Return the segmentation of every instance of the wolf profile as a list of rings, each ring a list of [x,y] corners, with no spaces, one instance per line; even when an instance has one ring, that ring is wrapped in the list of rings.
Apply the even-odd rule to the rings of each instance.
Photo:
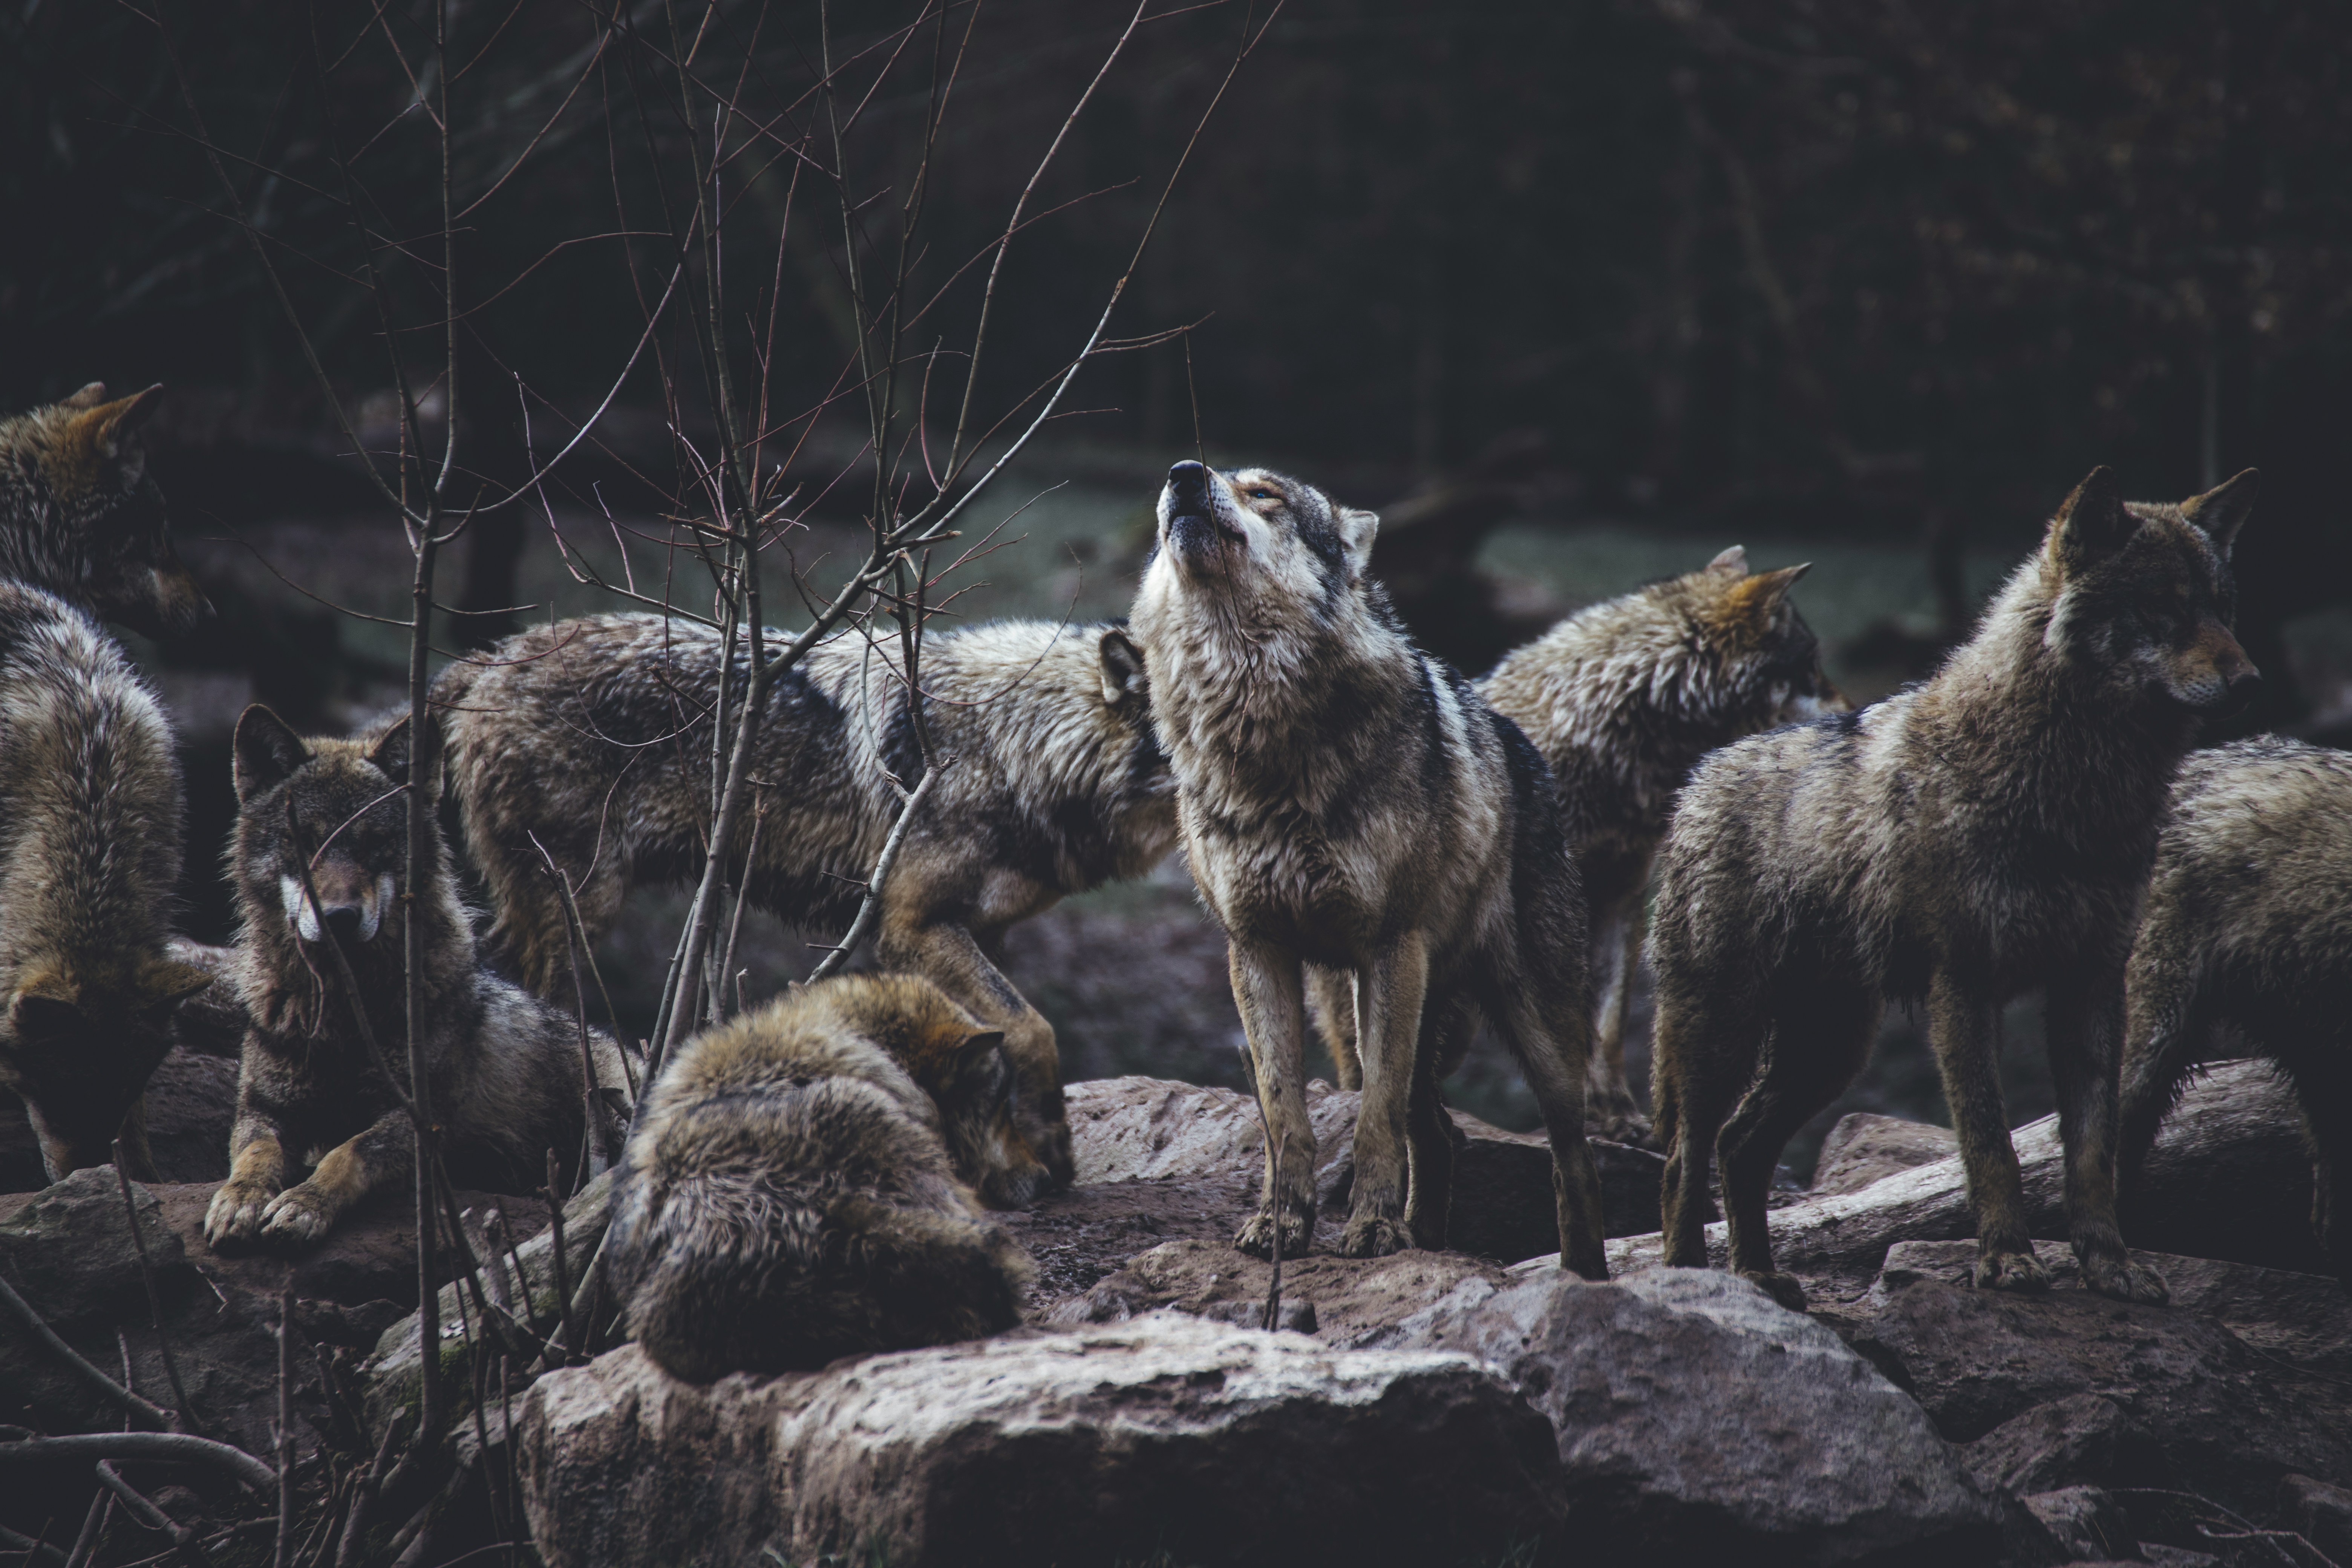
[[[1679,800],[1663,861],[1650,952],[1658,980],[1654,1049],[1657,1127],[1669,1150],[1664,1206],[1666,1263],[1704,1266],[1706,1187],[1719,1132],[1731,1267],[1793,1304],[1802,1289],[1773,1267],[1765,1211],[1771,1174],[1787,1139],[1860,1071],[1887,996],[1923,999],[1978,1222],[1979,1286],[2040,1289],[2048,1277],[2032,1252],[1994,1059],[1996,1010],[2017,994],[2042,989],[2066,1156],[2065,1197],[2074,1245],[2091,1289],[2128,1300],[2164,1300],[2164,1281],[2127,1255],[2116,1226],[2115,1182],[2124,972],[2175,773],[2202,716],[2240,701],[2257,676],[2233,637],[2230,551],[2254,498],[2251,472],[2179,505],[2125,503],[2104,467],[2077,487],[1965,643],[1929,681],[1870,708],[1738,742],[1705,762]]]
[[[0,583],[0,1083],[24,1099],[50,1179],[114,1159],[110,1145],[120,1134],[131,1175],[157,1179],[145,1132],[142,1089],[171,1047],[175,1004],[209,984],[206,972],[171,957],[168,917],[182,865],[182,783],[171,730],[159,706],[112,640],[84,614],[47,593],[16,583]]]
[[[656,1362],[678,1377],[703,1383],[736,1370],[769,1373],[821,1365],[842,1355],[971,1339],[1017,1323],[1027,1263],[1011,1237],[977,1205],[962,1178],[989,1161],[979,1144],[1002,1118],[1011,1081],[999,1031],[984,1027],[926,980],[908,974],[852,974],[813,984],[690,1039],[646,1096],[615,1185],[605,1265],[632,1334]]]
[[[2126,1203],[2162,1121],[2220,1027],[2232,1029],[2245,1048],[2272,1059],[2295,1089],[2315,1159],[2314,1227],[2345,1284],[2352,1287],[2352,756],[2273,735],[2191,753],[2174,783],[2171,816],[2159,841],[2146,914],[2128,966],[2119,1166]]]
[[[1441,1021],[1484,1015],[1513,1050],[1540,1105],[1551,1142],[1563,1262],[1589,1278],[1605,1278],[1598,1178],[1584,1132],[1584,1072],[1591,1029],[1583,907],[1549,769],[1519,729],[1487,707],[1459,675],[1412,647],[1368,571],[1377,517],[1337,505],[1314,487],[1257,468],[1227,474],[1185,461],[1173,467],[1158,505],[1158,542],[1131,617],[1151,664],[1155,720],[1178,782],[1180,830],[1203,900],[1223,927],[1258,1095],[1270,1129],[1263,1205],[1236,1239],[1244,1249],[1303,1255],[1312,1237],[1315,1143],[1304,1101],[1305,992],[1311,968],[1351,1001],[1365,1076],[1343,1252],[1368,1257],[1444,1242],[1454,1145],[1435,1082],[1448,1041],[1422,1042],[1424,1008]]]
[[[90,613],[151,635],[188,628],[210,607],[172,546],[163,497],[149,471],[140,431],[156,410],[163,389],[153,386],[130,397],[108,400],[103,384],[93,383],[59,403],[0,419],[0,577],[42,588]]]
[[[1550,766],[1591,913],[1591,958],[1596,994],[1595,1041],[1589,1069],[1587,1115],[1592,1131],[1612,1141],[1643,1143],[1651,1132],[1626,1080],[1623,1035],[1626,1007],[1643,935],[1645,895],[1654,853],[1665,830],[1675,792],[1705,754],[1744,736],[1847,708],[1822,667],[1820,643],[1789,598],[1807,566],[1751,574],[1744,549],[1735,545],[1697,571],[1656,582],[1580,611],[1506,658],[1475,685],[1482,699],[1525,731]],[[1344,1088],[1357,1088],[1353,1036],[1344,1010],[1320,1016]]]
[[[343,1211],[373,1190],[413,1173],[413,1122],[365,1045],[328,942],[341,946],[378,1047],[406,1089],[408,998],[401,909],[407,889],[406,789],[436,789],[436,768],[418,760],[405,717],[370,740],[305,740],[260,704],[242,715],[233,742],[238,812],[230,867],[241,924],[233,963],[236,987],[248,1016],[230,1145],[231,1175],[213,1197],[205,1224],[208,1240],[299,1245],[320,1239]],[[526,1193],[541,1184],[550,1149],[575,1173],[587,1143],[586,1074],[593,1071],[599,1116],[614,1097],[628,1100],[631,1069],[609,1037],[593,1032],[583,1065],[578,1020],[490,973],[479,962],[445,845],[428,816],[428,886],[415,890],[416,986],[432,1107],[452,1177],[463,1185]],[[306,1180],[286,1184],[295,1164],[312,1167]],[[317,902],[304,889],[304,853]]]
[[[927,724],[947,769],[912,825],[881,899],[876,942],[882,965],[926,975],[966,1010],[1005,1035],[1022,1134],[987,1195],[1014,1205],[1073,1173],[1054,1032],[983,951],[1008,926],[1108,879],[1142,875],[1174,847],[1173,787],[1151,728],[1143,658],[1121,627],[1013,621],[925,637],[921,668]],[[707,627],[651,614],[567,620],[507,638],[480,665],[452,665],[434,689],[449,736],[451,773],[470,854],[483,874],[496,918],[488,942],[536,993],[560,995],[570,977],[564,916],[533,837],[566,872],[591,941],[610,929],[632,884],[698,875],[710,817],[711,712],[719,699],[721,640]],[[747,827],[750,900],[795,921],[842,930],[855,915],[868,875],[923,764],[899,686],[860,637],[825,641],[772,683],[752,774],[761,791]],[[729,689],[742,690],[750,667],[742,654]]]

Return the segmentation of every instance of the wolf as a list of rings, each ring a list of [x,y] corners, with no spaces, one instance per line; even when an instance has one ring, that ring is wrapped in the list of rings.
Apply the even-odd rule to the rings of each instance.
[[[923,974],[1007,1039],[1022,1134],[986,1194],[1016,1204],[1074,1174],[1054,1031],[984,951],[1010,925],[1107,880],[1144,874],[1174,847],[1174,785],[1151,726],[1144,658],[1120,626],[1004,621],[924,638],[921,668],[927,727],[950,765],[910,828],[880,900],[876,942],[882,965]],[[711,711],[718,699],[721,640],[708,627],[655,615],[609,615],[556,623],[509,637],[477,664],[451,665],[436,684],[466,840],[496,915],[488,943],[538,994],[561,995],[570,978],[564,917],[534,838],[565,871],[591,941],[610,929],[632,884],[698,876],[710,814]],[[750,900],[794,921],[841,930],[853,919],[873,865],[924,765],[902,694],[884,658],[852,634],[820,644],[772,683],[752,772],[760,795],[747,827]],[[742,690],[750,666],[740,654],[729,689]]]
[[[1733,545],[1695,572],[1665,579],[1587,608],[1507,656],[1475,686],[1488,705],[1516,723],[1543,755],[1556,780],[1566,830],[1590,908],[1596,1013],[1587,1093],[1589,1128],[1605,1140],[1639,1144],[1650,1141],[1651,1126],[1633,1098],[1624,1068],[1624,1013],[1645,930],[1644,899],[1653,858],[1681,784],[1705,754],[1747,735],[1847,710],[1848,703],[1822,668],[1820,643],[1789,597],[1808,565],[1750,574],[1744,548]],[[1356,1054],[1346,1007],[1319,1014],[1344,1088],[1356,1088]]]
[[[1015,1243],[977,1204],[965,1181],[988,1157],[976,1145],[1002,1118],[1011,1083],[1000,1031],[984,1027],[929,982],[910,974],[849,974],[809,984],[689,1040],[648,1094],[615,1183],[604,1264],[632,1334],[659,1365],[687,1381],[708,1382],[734,1370],[771,1373],[819,1366],[842,1355],[971,1339],[1017,1324],[1028,1264]]]
[[[113,1160],[112,1141],[122,1138],[129,1174],[158,1180],[145,1133],[142,1090],[172,1043],[175,1005],[210,984],[207,972],[171,956],[169,918],[182,865],[182,781],[171,729],[159,705],[116,644],[85,614],[47,591],[0,581],[0,987],[7,1005],[0,1022],[0,1083],[24,1099],[50,1180]]]
[[[129,397],[109,400],[103,383],[91,383],[61,402],[0,419],[0,577],[42,588],[103,619],[118,621],[149,636],[188,629],[211,610],[208,603],[172,546],[163,496],[150,472],[140,431],[155,412],[163,389],[157,385]]]
[[[413,1173],[413,1122],[362,1037],[328,942],[342,947],[378,1047],[405,1090],[407,996],[402,906],[408,896],[405,791],[438,791],[429,747],[415,746],[405,716],[371,738],[307,740],[258,703],[242,714],[233,740],[234,781],[239,805],[229,866],[240,920],[232,973],[248,1016],[230,1146],[231,1173],[211,1200],[205,1225],[209,1242],[298,1246],[319,1241],[353,1203]],[[444,840],[428,816],[428,885],[415,891],[418,1006],[433,1109],[452,1177],[464,1186],[527,1193],[542,1184],[551,1148],[575,1175],[588,1141],[587,1076],[592,1070],[598,1116],[630,1100],[633,1070],[609,1036],[592,1031],[584,1064],[579,1020],[493,974],[480,963]],[[287,1185],[294,1163],[310,1166],[309,1177]],[[305,852],[316,903],[303,886]]]
[[[2175,779],[2171,816],[2159,841],[2145,917],[2129,960],[2119,1160],[2120,1186],[2128,1200],[2158,1129],[2220,1026],[2234,1028],[2246,1047],[2274,1062],[2296,1090],[2315,1158],[2314,1226],[2346,1286],[2352,1287],[2352,756],[2273,735],[2191,753]]]
[[[1773,1266],[1766,1218],[1767,1188],[1786,1140],[1856,1076],[1887,998],[1923,999],[1979,1229],[1978,1285],[2016,1290],[2047,1286],[2031,1246],[1995,1064],[1996,1009],[2029,989],[2047,992],[2048,1042],[2066,1152],[2066,1203],[2074,1244],[2089,1288],[2119,1299],[2161,1302],[2168,1291],[2157,1272],[2129,1258],[2116,1226],[2115,1184],[2124,971],[2176,771],[2201,719],[2243,700],[2258,676],[2230,630],[2235,600],[2229,554],[2255,498],[2252,471],[2177,505],[2121,501],[2110,469],[2098,468],[2069,497],[1964,645],[1925,683],[1862,710],[1743,741],[1709,757],[1680,795],[1664,856],[1649,951],[1657,979],[1654,1055],[1657,1126],[1669,1152],[1664,1178],[1665,1262],[1702,1267],[1710,1155],[1721,1154],[1731,1267],[1795,1305],[1802,1289]]]
[[[1454,1147],[1434,1078],[1447,1047],[1422,1043],[1423,1008],[1443,1019],[1483,1014],[1513,1050],[1542,1110],[1553,1152],[1562,1261],[1589,1279],[1605,1278],[1599,1181],[1584,1131],[1584,1074],[1591,1031],[1584,906],[1550,774],[1532,743],[1454,671],[1413,647],[1368,570],[1378,519],[1298,480],[1255,468],[1225,473],[1189,460],[1173,466],[1158,503],[1158,541],[1131,616],[1152,670],[1154,718],[1179,786],[1179,828],[1203,901],[1224,929],[1256,1087],[1270,1131],[1263,1204],[1236,1239],[1245,1251],[1305,1255],[1313,1231],[1315,1142],[1303,1100],[1304,995],[1310,968],[1343,977],[1363,1049],[1364,1088],[1343,1253],[1371,1257],[1444,1241]]]

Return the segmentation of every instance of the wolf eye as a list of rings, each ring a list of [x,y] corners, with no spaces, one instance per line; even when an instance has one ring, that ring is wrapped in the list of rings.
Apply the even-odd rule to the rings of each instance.
[[[1267,487],[1259,486],[1250,488],[1245,493],[1250,500],[1266,500],[1276,499],[1277,492]]]

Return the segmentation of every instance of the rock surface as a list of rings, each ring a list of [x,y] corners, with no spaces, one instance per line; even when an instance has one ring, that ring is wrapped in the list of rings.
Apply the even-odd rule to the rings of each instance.
[[[1958,1152],[1957,1136],[1949,1129],[1869,1112],[1853,1112],[1839,1120],[1823,1142],[1809,1193],[1821,1196],[1857,1191],[1884,1177],[1952,1156]]]
[[[1556,1270],[1501,1288],[1475,1279],[1373,1342],[1421,1344],[1465,1352],[1504,1370],[1554,1426],[1578,1546],[1599,1561],[1759,1561],[1829,1563],[1899,1558],[1906,1563],[1990,1562],[2000,1553],[2003,1514],[1917,1405],[1826,1328],[1776,1305],[1759,1287],[1716,1270],[1659,1269],[1594,1286]]]
[[[1034,1333],[845,1363],[817,1373],[692,1386],[667,1377],[630,1347],[541,1380],[517,1415],[526,1510],[550,1568],[623,1568],[636,1563],[806,1562],[835,1550],[908,1568],[930,1564],[1104,1563],[1163,1548],[1178,1563],[1471,1562],[1559,1531],[1551,1433],[1501,1379],[1468,1357],[1441,1352],[1338,1351],[1302,1336],[1221,1328],[1166,1314],[1079,1333]]]
[[[1311,1308],[1318,1334],[1328,1344],[1345,1347],[1366,1343],[1443,1298],[1465,1279],[1502,1280],[1505,1270],[1492,1263],[1458,1253],[1415,1251],[1382,1258],[1349,1259],[1321,1253],[1284,1263],[1283,1297],[1287,1308]],[[1272,1271],[1268,1263],[1236,1252],[1226,1241],[1178,1240],[1147,1250],[1087,1292],[1053,1308],[1044,1321],[1066,1328],[1121,1321],[1163,1309],[1219,1321],[1260,1323]]]

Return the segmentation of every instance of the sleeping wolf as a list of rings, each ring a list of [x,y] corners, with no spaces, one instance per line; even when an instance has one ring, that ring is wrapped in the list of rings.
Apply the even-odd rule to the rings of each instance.
[[[882,964],[926,975],[974,1016],[1005,1032],[1024,1140],[1043,1163],[1030,1182],[991,1185],[990,1199],[1015,1204],[1073,1173],[1054,1032],[982,952],[1006,927],[1106,880],[1143,874],[1174,846],[1173,787],[1151,729],[1142,657],[1120,627],[1003,621],[926,638],[922,664],[929,728],[950,766],[910,830],[882,900],[876,943]],[[590,939],[609,931],[632,884],[697,876],[709,816],[710,707],[716,700],[720,641],[711,630],[656,615],[570,620],[509,637],[480,666],[453,665],[436,686],[468,845],[498,916],[488,940],[536,993],[556,996],[570,979],[563,916],[531,838],[535,835],[572,879]],[[756,905],[814,926],[845,928],[900,806],[889,773],[911,789],[923,770],[903,700],[880,658],[852,636],[822,644],[774,682],[760,734],[750,897]]]
[[[1027,1263],[1010,1236],[975,1204],[963,1180],[990,1158],[979,1146],[1003,1119],[1011,1083],[999,1030],[986,1029],[926,980],[907,974],[849,974],[809,985],[689,1040],[647,1096],[616,1182],[605,1264],[633,1335],[656,1363],[678,1377],[704,1383],[738,1369],[763,1373],[819,1366],[842,1355],[971,1339],[1016,1324]]]
[[[2246,1047],[2274,1061],[2296,1089],[2315,1157],[2314,1230],[2328,1249],[2341,1280],[2352,1287],[2352,755],[2273,736],[2190,754],[2174,784],[2171,817],[2159,842],[2146,915],[2130,959],[2119,1162],[2122,1189],[2128,1196],[2158,1129],[2220,1025],[2235,1028]]]
[[[173,549],[163,495],[148,471],[140,430],[154,412],[163,389],[153,386],[131,397],[108,401],[103,384],[92,383],[60,403],[0,419],[0,577],[43,588],[102,618],[116,620],[149,635],[188,628],[210,607]]]
[[[1444,1244],[1454,1147],[1435,1081],[1445,1042],[1421,1045],[1424,1005],[1441,1020],[1483,1014],[1515,1053],[1541,1107],[1551,1141],[1563,1263],[1591,1279],[1605,1278],[1599,1182],[1583,1128],[1584,1070],[1591,1029],[1583,905],[1548,768],[1518,729],[1486,707],[1460,676],[1412,646],[1367,571],[1377,520],[1296,480],[1255,468],[1229,474],[1179,462],[1160,498],[1158,542],[1132,617],[1151,662],[1156,721],[1180,786],[1180,827],[1203,900],[1223,926],[1258,1093],[1271,1131],[1263,1206],[1236,1239],[1245,1250],[1305,1254],[1312,1236],[1315,1146],[1303,1097],[1304,989],[1308,965],[1348,977],[1363,1053],[1365,1093],[1356,1133],[1352,1207],[1341,1250],[1359,1257]]]
[[[182,864],[182,781],[169,723],[119,648],[89,617],[44,591],[0,582],[0,1083],[24,1099],[49,1178],[113,1160],[110,1144],[121,1134],[131,1175],[157,1179],[145,1133],[142,1089],[170,1046],[175,1004],[209,984],[206,972],[170,957],[168,915]]]
[[[1508,657],[1476,685],[1481,698],[1526,732],[1552,770],[1591,913],[1596,1044],[1588,1072],[1588,1126],[1605,1140],[1640,1143],[1651,1135],[1626,1081],[1623,1037],[1626,1005],[1642,943],[1650,867],[1679,786],[1705,754],[1740,737],[1847,708],[1822,668],[1819,642],[1788,597],[1804,565],[1751,575],[1744,550],[1735,545],[1696,572],[1654,583],[1578,613]],[[1344,1009],[1318,1010],[1345,1088],[1357,1088],[1353,1034]]]
[[[1658,1129],[1669,1150],[1664,1202],[1666,1262],[1704,1266],[1706,1186],[1719,1129],[1731,1267],[1794,1304],[1802,1290],[1773,1268],[1765,1212],[1769,1180],[1786,1140],[1860,1071],[1886,997],[1923,998],[1979,1227],[1978,1285],[2024,1289],[2048,1283],[2032,1250],[1994,1059],[1997,1009],[2021,992],[2046,990],[2048,1041],[2066,1151],[2066,1203],[2074,1246],[2090,1288],[2125,1300],[2164,1300],[2163,1280],[2127,1257],[2115,1218],[2116,1100],[2125,967],[2175,772],[2200,718],[2241,700],[2257,676],[2229,629],[2234,597],[2228,554],[2254,497],[2251,472],[2177,506],[2122,502],[2104,467],[2075,489],[1963,647],[1925,684],[1864,710],[1741,742],[1707,760],[1681,796],[1665,852],[1650,945],[1659,999],[1654,1039]]]
[[[401,910],[407,861],[404,790],[412,784],[412,742],[405,717],[373,739],[304,741],[267,708],[255,704],[242,715],[234,738],[235,783],[240,807],[231,859],[240,921],[235,974],[249,1018],[230,1145],[231,1174],[211,1201],[205,1226],[210,1242],[315,1243],[354,1202],[413,1172],[413,1124],[364,1046],[327,941],[345,952],[377,1041],[406,1088],[406,987]],[[539,1187],[551,1148],[573,1173],[586,1142],[579,1022],[482,968],[437,827],[429,849],[432,880],[417,900],[416,948],[431,1102],[452,1176],[460,1185],[520,1193]],[[629,1069],[609,1037],[590,1036],[600,1115],[613,1096],[628,1099]],[[310,853],[317,905],[305,893],[288,805]],[[307,1180],[286,1185],[293,1163],[313,1166]]]

